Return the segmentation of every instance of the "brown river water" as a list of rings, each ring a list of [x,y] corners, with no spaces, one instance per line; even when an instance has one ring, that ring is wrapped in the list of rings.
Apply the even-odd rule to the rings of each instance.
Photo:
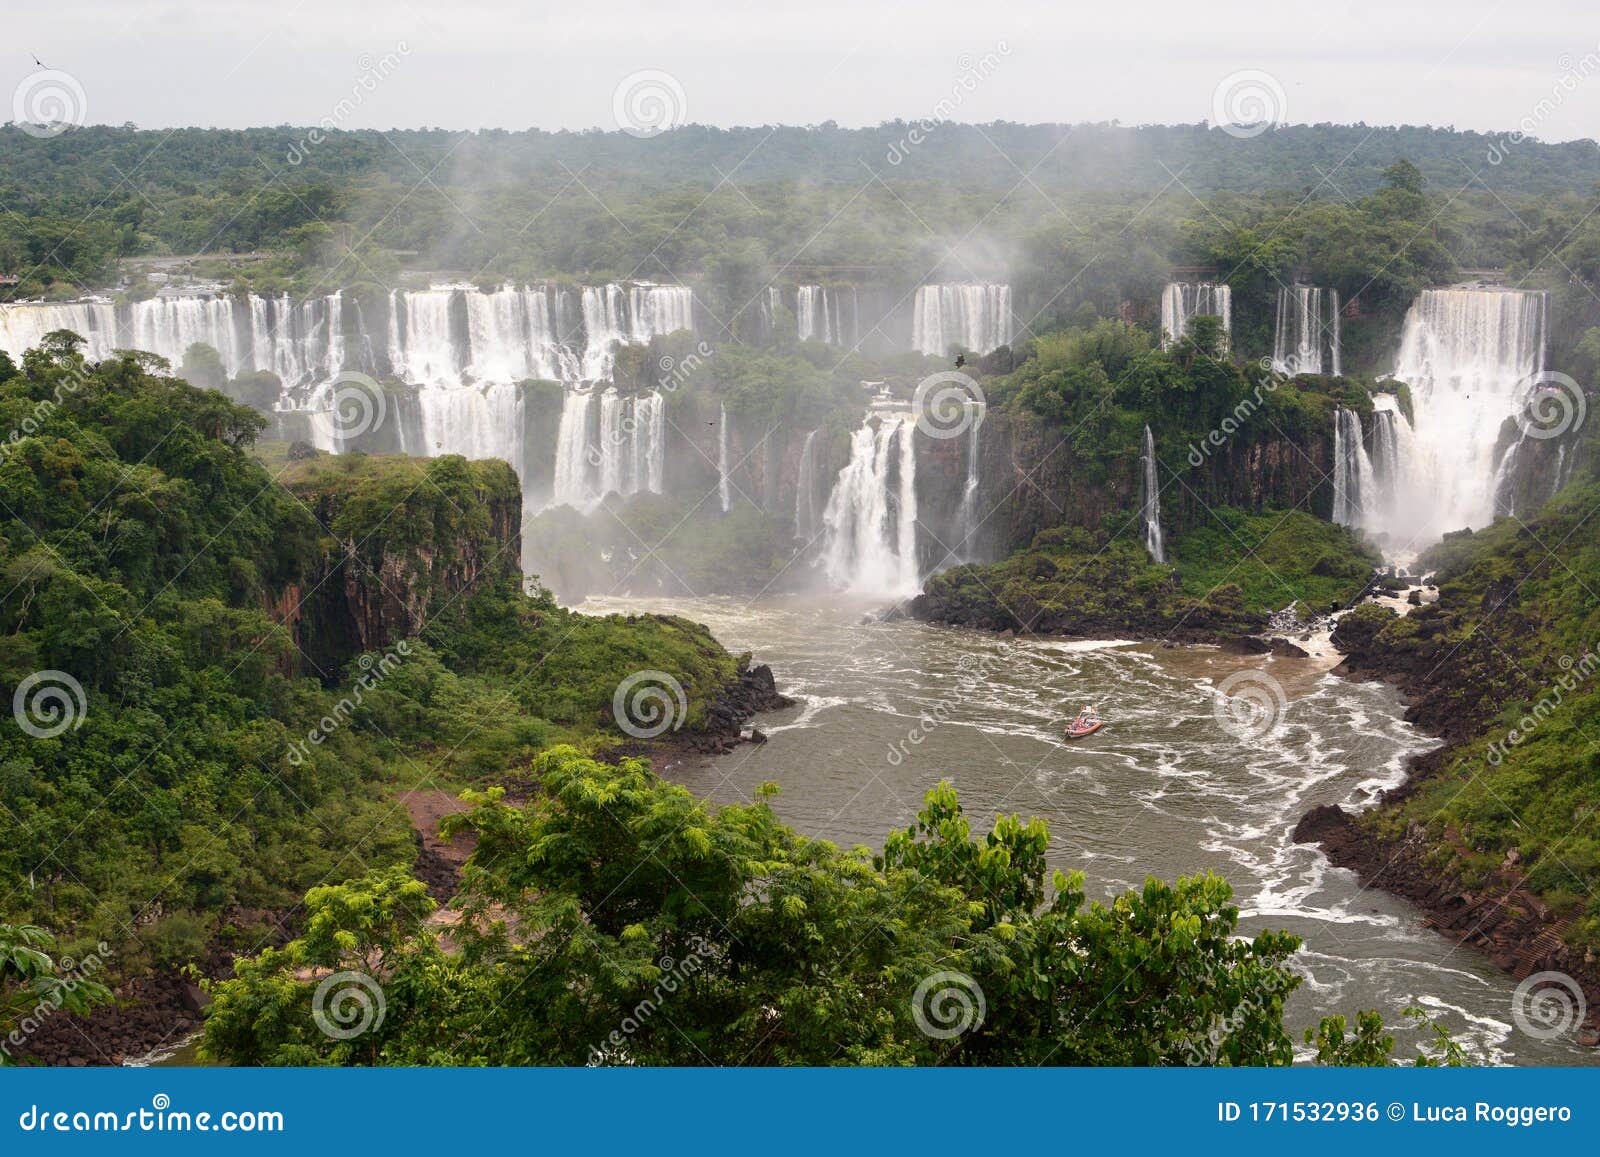
[[[713,802],[748,801],[765,780],[781,785],[774,807],[786,822],[810,835],[879,849],[888,831],[911,822],[926,790],[944,777],[954,783],[977,831],[1005,812],[1047,819],[1054,867],[1083,869],[1094,899],[1141,885],[1148,874],[1168,879],[1212,869],[1231,881],[1245,931],[1285,928],[1305,941],[1293,964],[1306,980],[1290,1001],[1286,1020],[1294,1037],[1324,1014],[1376,1007],[1392,1025],[1403,1055],[1421,1042],[1400,1012],[1417,1005],[1448,1027],[1479,1064],[1600,1064],[1600,1053],[1563,1038],[1543,1040],[1518,1029],[1513,1013],[1515,981],[1479,954],[1425,927],[1421,913],[1405,900],[1362,886],[1352,873],[1330,866],[1317,848],[1291,843],[1290,834],[1301,814],[1322,803],[1362,808],[1402,778],[1405,759],[1436,742],[1404,722],[1398,694],[1385,684],[1356,684],[1328,673],[1337,656],[1321,641],[1304,645],[1321,656],[1310,660],[1226,655],[1211,647],[1164,649],[1151,644],[1018,639],[906,621],[872,622],[873,603],[829,598],[590,599],[583,612],[673,612],[706,624],[733,651],[751,650],[798,705],[754,721],[770,740],[712,759],[662,768],[666,775]],[[1260,681],[1263,674],[1283,689],[1270,725],[1241,737],[1216,710],[1223,680]],[[1060,740],[1061,724],[1090,702],[1109,720],[1105,730],[1070,745]]]

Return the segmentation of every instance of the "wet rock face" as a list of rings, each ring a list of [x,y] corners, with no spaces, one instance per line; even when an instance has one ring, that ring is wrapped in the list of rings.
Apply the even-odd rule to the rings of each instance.
[[[1600,1042],[1600,961],[1563,941],[1567,922],[1556,920],[1548,907],[1523,885],[1513,856],[1490,878],[1466,880],[1455,866],[1440,867],[1432,844],[1416,826],[1396,840],[1375,835],[1339,807],[1326,804],[1303,815],[1292,835],[1296,843],[1318,844],[1333,864],[1356,872],[1365,884],[1402,896],[1419,906],[1426,915],[1427,923],[1445,935],[1479,950],[1519,980],[1541,971],[1563,972],[1582,987],[1589,1014],[1576,1039],[1591,1047]]]
[[[686,737],[683,742],[692,751],[702,754],[718,754],[731,750],[744,740],[743,724],[758,713],[792,706],[794,701],[778,691],[770,666],[763,664],[752,667],[744,666],[735,682],[729,685],[708,709],[705,723],[699,731]],[[765,737],[755,740],[759,732],[752,731],[751,741],[765,741]]]
[[[339,478],[326,483],[315,477],[292,488],[325,531],[321,556],[311,563],[305,579],[264,597],[265,609],[292,631],[304,674],[330,679],[360,653],[388,648],[398,640],[414,636],[439,608],[459,605],[460,597],[476,584],[520,580],[521,492],[515,475],[504,463],[471,463],[476,488],[471,495],[445,493],[419,476],[398,507],[382,501],[373,505],[377,526],[362,525],[353,515],[366,496]]]

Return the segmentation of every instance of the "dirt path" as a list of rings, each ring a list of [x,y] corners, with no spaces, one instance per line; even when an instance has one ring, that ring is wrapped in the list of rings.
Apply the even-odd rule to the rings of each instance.
[[[428,885],[431,896],[442,905],[457,891],[460,869],[475,846],[475,838],[471,832],[458,833],[450,842],[439,837],[439,824],[444,817],[467,811],[468,805],[450,793],[440,789],[403,791],[398,798],[406,809],[421,846],[415,873]]]

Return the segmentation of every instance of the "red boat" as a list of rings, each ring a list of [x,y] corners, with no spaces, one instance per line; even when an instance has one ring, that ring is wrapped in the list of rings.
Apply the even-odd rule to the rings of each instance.
[[[1074,740],[1090,735],[1104,727],[1104,722],[1093,709],[1087,707],[1064,729],[1064,737],[1069,740]]]

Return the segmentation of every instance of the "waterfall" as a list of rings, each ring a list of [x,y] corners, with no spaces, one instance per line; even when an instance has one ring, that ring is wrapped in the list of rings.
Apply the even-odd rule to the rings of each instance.
[[[599,391],[597,407],[595,390],[570,390],[565,395],[557,431],[552,503],[588,511],[609,494],[627,496],[642,492],[661,493],[663,488],[665,429],[664,397],[658,392],[625,397],[612,387]]]
[[[796,313],[798,339],[802,341],[813,340],[827,341],[827,320],[823,287],[812,285],[798,286]]]
[[[813,429],[806,435],[797,468],[794,536],[799,539],[809,542],[817,532],[815,447],[818,430]]]
[[[759,340],[764,343],[773,342],[776,337],[778,320],[781,315],[782,301],[781,291],[777,287],[769,285],[759,297],[758,316]]]
[[[1272,368],[1284,374],[1322,374],[1341,375],[1340,312],[1338,292],[1331,288],[1297,286],[1279,289]]]
[[[666,434],[665,398],[660,392],[653,392],[648,395],[635,397],[636,417],[640,432],[635,442],[636,448],[642,448],[642,474],[638,475],[641,488],[657,494],[664,493],[665,440]]]
[[[99,361],[121,347],[163,355],[176,367],[191,344],[202,343],[215,348],[229,377],[260,369],[278,374],[286,390],[308,394],[348,367],[374,371],[381,349],[394,376],[409,385],[456,388],[483,383],[509,384],[531,379],[577,382],[609,380],[618,344],[641,344],[674,331],[693,330],[693,292],[686,286],[614,283],[573,292],[553,287],[481,289],[456,286],[390,291],[385,332],[369,332],[361,306],[337,293],[296,302],[286,294],[164,296],[120,306],[104,301],[0,304],[0,348],[15,360],[50,332],[65,328],[85,337],[85,356]],[[838,328],[836,302],[823,309],[827,326]]]
[[[579,355],[559,341],[550,290],[505,287],[492,293],[470,292],[463,294],[467,323],[466,373],[479,381],[513,382],[529,379],[572,381],[581,379],[582,367]]]
[[[914,422],[909,416],[880,416],[870,419],[852,435],[850,461],[838,477],[824,512],[826,535],[822,558],[830,582],[853,592],[901,596],[915,594],[920,586],[917,557]]]
[[[585,510],[597,497],[590,482],[588,447],[589,443],[589,416],[594,395],[591,391],[570,390],[565,395],[557,432],[557,453],[553,479],[553,502]]]
[[[84,354],[90,360],[99,360],[109,356],[118,345],[116,307],[106,300],[54,304],[0,304],[0,348],[19,365],[24,351],[36,347],[46,334],[61,329],[70,330],[85,338]]]
[[[1354,411],[1341,407],[1335,410],[1334,435],[1334,497],[1332,521],[1344,526],[1361,526],[1370,522],[1365,504],[1373,498],[1375,490],[1372,464],[1363,443],[1363,434],[1359,417]]]
[[[417,391],[418,406],[421,414],[422,454],[431,457],[447,454],[458,454],[473,459],[497,458],[508,462],[520,476],[524,473],[523,433],[524,427],[522,391],[516,386],[502,383],[480,387],[453,388],[425,386]]]
[[[943,356],[951,346],[983,354],[1010,343],[1013,335],[1010,286],[1002,284],[938,284],[921,286],[916,291],[913,308],[913,348],[926,355]]]
[[[416,385],[446,388],[460,384],[462,370],[466,362],[467,351],[459,348],[451,328],[451,307],[459,292],[451,289],[391,294],[391,321],[388,354],[395,377]]]
[[[91,360],[102,360],[120,348],[138,349],[162,356],[177,368],[191,344],[206,344],[215,349],[229,378],[255,369],[276,372],[288,390],[327,383],[344,368],[346,339],[341,295],[333,294],[295,303],[287,295],[232,298],[218,295],[163,296],[119,306],[106,301],[0,304],[0,348],[15,360],[52,330],[69,329],[85,338],[84,353]]]
[[[1412,426],[1399,409],[1396,396],[1389,393],[1373,394],[1374,414],[1369,456],[1372,484],[1370,492],[1363,496],[1363,524],[1370,529],[1379,530],[1394,525],[1397,515],[1410,501],[1411,486],[1410,475],[1414,459]]]
[[[1161,322],[1164,347],[1171,346],[1185,335],[1190,320],[1196,315],[1213,315],[1221,318],[1223,338],[1226,345],[1231,338],[1231,287],[1226,284],[1172,282],[1165,286],[1161,303]]]
[[[980,407],[973,411],[968,432],[965,479],[956,522],[957,527],[956,554],[962,561],[974,561],[974,547],[971,540],[978,528],[978,512],[980,485],[980,453],[979,434],[984,414]]]
[[[728,423],[725,405],[719,404],[718,441],[718,494],[721,511],[726,514],[731,508]]]
[[[796,318],[798,339],[802,341],[813,340],[835,345],[850,345],[855,341],[858,304],[856,287],[831,288],[818,285],[802,285],[797,288]]]
[[[629,286],[614,283],[603,286],[584,288],[581,293],[581,312],[587,341],[581,359],[581,373],[584,380],[610,380],[617,345],[631,343],[643,344],[655,337],[682,330],[693,330],[692,290],[687,287],[642,283]]]
[[[1163,539],[1160,523],[1160,492],[1153,434],[1147,424],[1144,429],[1141,460],[1142,468],[1144,541],[1152,560],[1158,563],[1166,563]]]
[[[1401,483],[1408,492],[1387,494],[1378,528],[1420,544],[1437,539],[1446,531],[1486,525],[1494,517],[1494,503],[1505,465],[1494,455],[1504,421],[1517,413],[1524,384],[1544,368],[1546,299],[1540,292],[1486,289],[1424,290],[1406,316],[1394,377],[1410,386],[1414,419],[1410,451]]]
[[[599,287],[585,287],[581,294],[581,311],[586,341],[582,362],[582,376],[588,380],[610,379],[615,347],[623,341],[625,330],[625,298],[620,287],[615,284]]]

